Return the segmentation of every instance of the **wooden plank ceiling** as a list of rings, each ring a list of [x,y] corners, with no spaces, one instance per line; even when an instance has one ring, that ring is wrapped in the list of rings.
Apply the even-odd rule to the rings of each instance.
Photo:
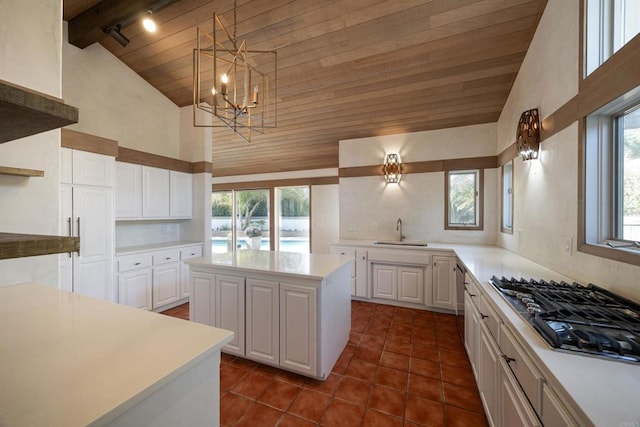
[[[251,145],[244,142],[227,129],[215,128],[213,132],[213,174],[217,176],[338,167],[338,141],[344,139],[437,129],[497,121],[541,16],[547,0],[237,0],[237,39],[246,39],[250,49],[278,50],[278,128],[254,136]],[[179,106],[192,105],[192,50],[195,46],[196,26],[211,29],[212,13],[217,13],[233,29],[233,0],[181,0],[154,14],[160,30],[155,35],[144,32],[140,25],[129,25],[121,31],[131,42],[125,48],[108,36],[99,42],[122,61]],[[99,2],[95,0],[64,0],[64,19],[69,20]]]

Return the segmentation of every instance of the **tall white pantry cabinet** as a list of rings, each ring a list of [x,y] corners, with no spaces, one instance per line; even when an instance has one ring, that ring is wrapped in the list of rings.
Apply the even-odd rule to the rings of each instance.
[[[116,301],[115,290],[113,283],[114,239],[114,225],[113,190],[115,159],[109,156],[76,150],[61,148],[60,189],[60,234],[79,237],[80,241],[80,251],[76,253],[60,254],[59,289],[61,289],[108,301]]]

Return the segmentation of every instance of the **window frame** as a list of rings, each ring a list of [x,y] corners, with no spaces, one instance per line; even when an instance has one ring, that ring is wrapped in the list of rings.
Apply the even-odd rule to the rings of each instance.
[[[501,232],[508,234],[513,234],[514,206],[514,191],[513,187],[514,169],[514,163],[513,158],[501,166],[501,183],[500,187],[501,213]],[[505,166],[509,164],[511,169],[510,180],[510,194],[510,206],[509,206],[511,222],[511,226],[507,227],[505,224],[505,219],[504,215],[505,209]]]
[[[626,240],[616,237],[620,220],[616,194],[620,191],[619,162],[618,146],[621,142],[617,126],[618,118],[640,106],[640,85],[633,90],[597,110],[582,120],[579,129],[581,142],[579,152],[580,163],[579,174],[579,203],[580,207],[578,227],[578,247],[579,251],[602,257],[640,266],[640,248],[623,247],[634,244],[634,241]]]
[[[445,230],[464,230],[468,231],[479,230],[483,230],[484,208],[484,169],[466,169],[464,170],[447,170],[445,173],[445,183],[444,200],[445,204],[444,215],[444,226]],[[449,199],[449,190],[450,174],[463,174],[465,173],[472,173],[476,174],[476,192],[475,211],[476,223],[471,225],[455,224],[450,223],[449,206],[450,206]]]
[[[622,33],[624,23],[627,16],[626,12],[628,0],[584,0],[582,11],[584,17],[581,22],[585,23],[583,32],[584,46],[584,51],[582,78],[587,77],[595,71],[626,44],[631,40],[624,41],[625,37]],[[597,27],[597,31],[588,31]]]

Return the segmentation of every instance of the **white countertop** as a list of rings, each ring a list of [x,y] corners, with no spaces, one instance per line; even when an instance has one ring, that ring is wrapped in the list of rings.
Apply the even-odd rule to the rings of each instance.
[[[195,258],[184,261],[191,266],[209,266],[237,271],[254,272],[270,275],[282,274],[311,279],[323,279],[331,273],[344,265],[352,262],[351,257],[334,255],[252,250],[240,250],[226,253],[215,253],[209,258]]]
[[[110,419],[128,409],[231,340],[234,335],[228,331],[82,296],[35,284],[26,284],[0,288],[0,426],[84,426],[94,422]]]
[[[501,313],[503,317],[517,333],[518,337],[528,354],[543,371],[545,377],[566,399],[569,395],[580,412],[596,426],[640,426],[640,364],[634,364],[564,352],[552,349],[527,321],[515,311],[488,282],[492,275],[530,279],[528,278],[573,282],[574,280],[507,250],[493,246],[447,244],[434,243],[426,247],[397,247],[398,249],[427,250],[452,250],[481,285],[483,292]],[[337,244],[380,248],[369,241],[357,241],[343,240]]]
[[[192,241],[174,241],[172,242],[168,242],[135,246],[122,247],[116,248],[115,252],[117,256],[134,254],[138,253],[175,248],[177,248],[195,245],[202,245],[202,242]]]

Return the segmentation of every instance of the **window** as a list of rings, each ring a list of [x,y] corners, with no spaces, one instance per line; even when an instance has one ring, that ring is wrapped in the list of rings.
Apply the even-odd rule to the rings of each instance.
[[[512,160],[502,166],[502,179],[501,184],[502,204],[501,227],[501,231],[507,233],[513,234],[513,160]]]
[[[596,69],[637,34],[640,32],[640,1],[636,0],[586,0],[586,27],[585,74],[588,75]]]
[[[640,242],[640,106],[636,106],[633,110],[624,113],[615,118],[615,137],[615,193],[614,197],[615,215],[614,238],[619,240]]]
[[[602,256],[640,265],[640,86],[633,91],[599,110],[587,117],[585,130],[586,140],[583,154],[584,166],[583,186],[584,202],[583,213],[584,227],[580,241],[585,244],[584,251]]]
[[[303,186],[301,187],[280,187],[276,188],[277,206],[277,211],[276,216],[278,220],[277,235],[277,243],[276,250],[289,252],[310,253],[310,207],[309,186]]]
[[[446,224],[445,229],[458,230],[480,230],[483,228],[482,211],[483,198],[482,194],[483,182],[483,170],[468,170],[466,171],[451,171],[447,172],[445,183],[446,186],[445,191],[446,198],[445,205]]]

